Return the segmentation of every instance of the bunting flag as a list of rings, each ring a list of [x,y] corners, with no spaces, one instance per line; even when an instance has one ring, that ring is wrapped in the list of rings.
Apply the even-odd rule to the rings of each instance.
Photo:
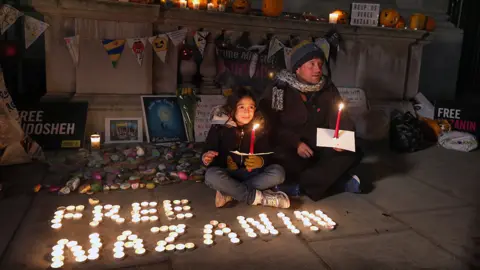
[[[141,67],[143,62],[144,57],[144,53],[146,44],[146,38],[130,38],[132,39],[127,39],[127,43],[129,47],[132,51],[137,60],[138,63]]]
[[[111,61],[114,68],[116,68],[118,62],[124,49],[125,41],[126,40],[120,39],[113,40],[111,39],[103,39],[102,42],[103,46],[105,49]]]
[[[24,28],[25,46],[27,50],[33,42],[35,42],[39,36],[43,34],[43,33],[49,26],[48,24],[42,21],[41,21],[29,16],[25,16],[24,23]]]
[[[166,55],[168,51],[168,38],[167,34],[159,34],[159,35],[151,37],[148,38],[148,39],[152,46],[156,54],[161,60],[164,64],[166,59]]]
[[[255,74],[259,56],[266,48],[266,45],[253,45],[255,46],[251,46],[248,50],[253,52],[253,54],[250,61],[249,71],[250,79],[251,77],[252,79]]]
[[[291,71],[291,56],[292,48],[286,47],[284,47],[284,57],[285,65],[286,69]]]
[[[79,56],[79,37],[77,34],[76,36],[68,37],[64,38],[67,48],[72,58],[73,62],[75,66],[78,66]]]
[[[315,40],[315,44],[321,49],[322,49],[325,55],[325,59],[329,60],[330,49],[330,45],[328,41],[324,38],[318,38]]]
[[[203,58],[203,56],[207,41],[206,40],[207,35],[208,37],[209,32],[207,31],[196,31],[194,36],[194,40],[197,47]]]
[[[6,4],[1,7],[0,12],[0,31],[2,35],[3,35],[10,26],[14,24],[19,17],[23,15],[21,12],[11,6],[7,4]]]
[[[175,47],[182,43],[185,39],[188,32],[188,28],[184,28],[176,31],[166,33],[171,40]]]
[[[272,39],[269,44],[269,46],[267,60],[270,60],[273,55],[274,55],[284,47],[284,44],[276,38],[272,38]]]

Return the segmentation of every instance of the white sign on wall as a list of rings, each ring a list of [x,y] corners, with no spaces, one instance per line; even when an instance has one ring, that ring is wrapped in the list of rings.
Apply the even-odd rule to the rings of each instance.
[[[195,142],[204,142],[207,136],[209,130],[211,126],[211,115],[213,108],[214,108],[220,105],[224,105],[227,99],[222,95],[199,95],[200,100],[197,104],[196,109],[196,113],[194,122]]]
[[[357,26],[378,26],[380,10],[380,4],[360,3],[352,3],[352,7],[350,24]]]

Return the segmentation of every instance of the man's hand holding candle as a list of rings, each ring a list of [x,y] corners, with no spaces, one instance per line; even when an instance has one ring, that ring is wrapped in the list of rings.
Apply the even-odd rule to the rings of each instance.
[[[217,155],[218,157],[218,152],[214,151],[207,151],[207,152],[203,154],[202,158],[202,162],[203,162],[205,166],[208,166],[213,160]]]

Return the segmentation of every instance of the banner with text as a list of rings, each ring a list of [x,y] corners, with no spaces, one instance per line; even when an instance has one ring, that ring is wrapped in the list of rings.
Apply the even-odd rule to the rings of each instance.
[[[435,119],[444,119],[449,121],[451,125],[452,129],[471,133],[477,136],[477,138],[480,138],[480,111],[477,109],[479,105],[473,104],[468,104],[456,102],[436,102],[435,107],[434,115]]]
[[[41,103],[37,106],[33,108],[27,108],[23,109],[19,112],[23,130],[40,144],[44,149],[75,148],[79,148],[83,146],[84,141],[86,120],[88,107],[88,103],[78,102],[73,103],[65,102],[49,102],[45,103]]]

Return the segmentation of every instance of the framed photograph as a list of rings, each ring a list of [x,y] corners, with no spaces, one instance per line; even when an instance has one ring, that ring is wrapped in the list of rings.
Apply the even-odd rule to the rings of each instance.
[[[167,143],[172,142],[187,141],[187,136],[182,113],[176,97],[175,95],[156,95],[154,96],[141,96],[142,107],[146,128],[147,139],[149,143]]]
[[[105,143],[128,143],[143,142],[143,135],[142,118],[105,118]]]

